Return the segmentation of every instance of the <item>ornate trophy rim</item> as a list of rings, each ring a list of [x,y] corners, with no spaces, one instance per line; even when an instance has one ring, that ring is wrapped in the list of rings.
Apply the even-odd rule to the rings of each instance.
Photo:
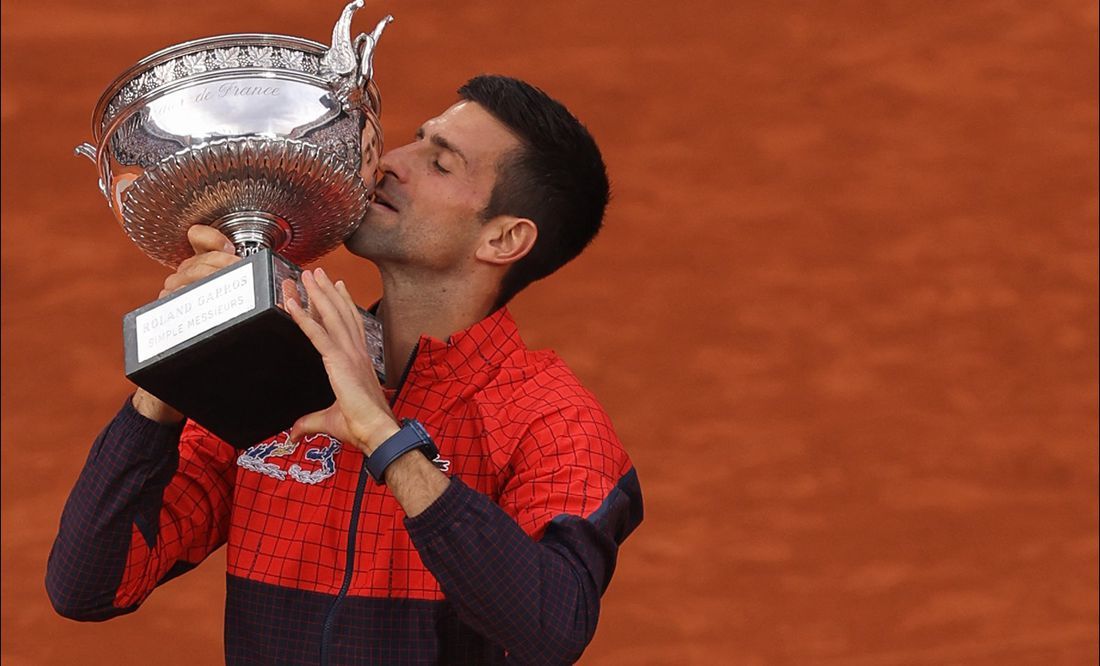
[[[231,33],[200,38],[175,44],[159,50],[143,58],[116,77],[99,98],[92,115],[93,153],[86,155],[96,163],[103,183],[110,179],[105,147],[118,129],[133,113],[153,100],[188,86],[234,79],[248,74],[285,80],[295,80],[323,89],[332,87],[322,71],[323,58],[330,48],[322,43],[305,38],[273,33]],[[374,117],[381,116],[381,96],[373,79],[365,81],[362,98],[357,106]],[[204,56],[233,48],[238,51],[231,66],[216,68],[207,67],[213,62]],[[268,62],[253,62],[247,57],[242,65],[239,55],[248,56],[253,49],[270,49]],[[202,65],[195,71],[191,71],[186,59],[202,53]]]
[[[304,77],[305,81],[321,86],[328,85],[320,70],[319,61],[329,49],[327,45],[306,38],[270,33],[235,33],[201,38],[172,45],[146,56],[117,76],[108,86],[96,103],[91,119],[93,140],[96,145],[101,145],[118,119],[126,116],[128,110],[145,102],[150,98],[179,86],[182,81],[193,82],[211,80],[251,72],[262,72],[292,77]],[[296,51],[311,57],[294,64],[284,60],[281,64],[237,64],[228,67],[212,69],[202,65],[200,70],[180,76],[176,74],[174,64],[168,73],[158,74],[158,68],[174,61],[182,61],[186,56],[235,47],[249,49],[269,48]],[[362,105],[380,115],[380,95],[372,79],[367,85]],[[116,99],[129,96],[120,103],[111,108]]]

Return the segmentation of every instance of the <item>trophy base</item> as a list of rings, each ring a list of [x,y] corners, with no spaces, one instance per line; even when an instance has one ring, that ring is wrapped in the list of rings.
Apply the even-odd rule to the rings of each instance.
[[[309,307],[298,281],[301,269],[269,250],[263,250],[196,283],[124,316],[126,377],[238,449],[246,449],[288,428],[302,415],[328,407],[335,399],[319,354],[284,308],[284,284],[295,284],[300,302]],[[377,367],[381,365],[381,339],[379,322],[361,310]]]

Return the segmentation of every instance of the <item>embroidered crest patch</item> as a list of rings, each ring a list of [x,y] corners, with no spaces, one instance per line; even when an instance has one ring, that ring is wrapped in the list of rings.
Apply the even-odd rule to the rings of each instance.
[[[255,445],[240,454],[237,461],[239,467],[266,475],[281,481],[290,478],[303,484],[316,484],[333,475],[336,469],[335,458],[341,448],[340,442],[326,434],[319,434],[306,437],[300,443],[290,442],[289,431],[285,431],[269,441]],[[269,458],[285,457],[294,453],[302,443],[310,446],[303,455],[303,459],[318,463],[318,467],[307,471],[296,462],[286,470],[273,462],[268,462]]]

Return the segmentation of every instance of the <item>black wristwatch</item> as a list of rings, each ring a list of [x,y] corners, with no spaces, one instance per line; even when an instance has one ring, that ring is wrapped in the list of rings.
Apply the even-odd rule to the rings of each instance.
[[[414,419],[403,419],[401,429],[385,441],[368,456],[366,463],[368,471],[376,483],[385,485],[384,472],[398,457],[414,449],[419,449],[429,461],[433,461],[439,455],[439,451],[429,435],[418,421]]]

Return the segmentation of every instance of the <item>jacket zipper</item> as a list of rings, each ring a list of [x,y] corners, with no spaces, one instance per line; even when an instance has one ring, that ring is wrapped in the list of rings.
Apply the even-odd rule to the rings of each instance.
[[[329,666],[330,646],[336,613],[346,597],[353,577],[355,560],[355,550],[361,505],[369,475],[365,456],[358,478],[350,521],[346,556],[345,575],[340,589],[327,614],[323,625],[320,660],[321,666]],[[393,398],[390,403],[391,410],[396,405],[417,353],[419,345],[417,342],[411,353],[399,380]]]

